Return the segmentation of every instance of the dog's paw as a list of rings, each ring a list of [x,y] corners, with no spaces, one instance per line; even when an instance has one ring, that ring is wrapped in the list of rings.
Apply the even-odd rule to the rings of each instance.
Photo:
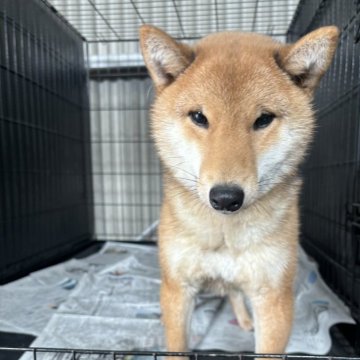
[[[250,318],[246,319],[242,319],[239,323],[239,325],[243,330],[248,331],[252,331],[254,329],[253,322]]]

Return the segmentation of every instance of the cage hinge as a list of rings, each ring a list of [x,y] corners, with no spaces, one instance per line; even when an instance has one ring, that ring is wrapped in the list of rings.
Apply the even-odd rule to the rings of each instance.
[[[349,210],[347,213],[347,222],[353,238],[352,245],[352,253],[354,257],[354,266],[353,275],[360,279],[360,203],[353,203],[349,206]]]
[[[357,26],[354,37],[354,43],[357,44],[360,40],[360,20],[357,21]],[[360,4],[360,1],[359,2]]]
[[[360,235],[360,203],[353,203],[351,206],[351,208],[347,215],[348,224],[349,224],[352,230],[356,235]]]

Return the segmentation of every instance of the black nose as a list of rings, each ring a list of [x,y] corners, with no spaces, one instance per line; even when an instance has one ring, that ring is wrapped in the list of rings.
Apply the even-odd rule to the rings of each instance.
[[[209,194],[210,202],[212,206],[215,210],[222,211],[226,211],[233,212],[237,210],[242,206],[244,198],[244,192],[240,187],[232,185],[217,185],[211,189]]]

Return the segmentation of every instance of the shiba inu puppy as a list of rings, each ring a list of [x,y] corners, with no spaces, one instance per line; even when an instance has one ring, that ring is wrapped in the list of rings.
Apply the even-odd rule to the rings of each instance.
[[[161,303],[168,351],[186,351],[188,329],[194,302],[194,297],[201,288],[211,288],[229,297],[240,326],[249,331],[254,325],[257,353],[284,353],[292,327],[293,307],[293,283],[296,270],[299,229],[299,215],[298,202],[301,180],[298,175],[298,167],[303,159],[313,135],[314,115],[312,108],[313,92],[332,60],[340,33],[336,27],[330,26],[313,31],[293,44],[281,44],[266,36],[251,33],[227,32],[208,35],[193,46],[179,43],[158,28],[144,24],[140,30],[140,41],[144,60],[155,85],[157,94],[152,110],[152,132],[164,169],[164,197],[159,228],[160,261],[162,272]],[[245,294],[252,304],[253,320],[249,315],[243,300]]]

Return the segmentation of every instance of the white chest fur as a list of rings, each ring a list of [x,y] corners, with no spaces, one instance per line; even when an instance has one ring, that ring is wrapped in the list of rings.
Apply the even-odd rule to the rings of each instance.
[[[241,288],[257,292],[263,286],[277,286],[282,279],[283,275],[287,268],[290,256],[290,250],[273,241],[264,241],[254,242],[254,245],[241,246],[241,239],[230,245],[227,244],[225,239],[218,233],[219,237],[216,246],[206,247],[203,242],[199,238],[175,239],[166,251],[171,270],[174,274],[179,273],[184,280],[190,285],[196,288],[200,288],[205,284],[216,283],[217,288],[221,284],[220,292],[227,288]],[[215,245],[214,241],[210,243]]]

